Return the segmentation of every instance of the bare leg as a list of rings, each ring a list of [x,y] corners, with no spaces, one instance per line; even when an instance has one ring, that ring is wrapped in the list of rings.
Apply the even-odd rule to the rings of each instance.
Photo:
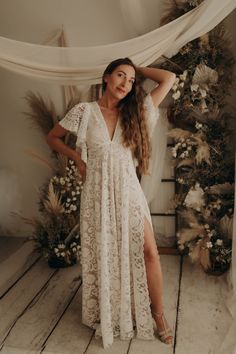
[[[161,314],[163,313],[163,298],[162,300],[163,292],[163,280],[159,254],[157,248],[156,243],[152,229],[150,224],[145,217],[144,224],[144,252],[145,262],[147,277],[148,288],[152,306],[152,314],[156,313]],[[165,324],[168,326],[167,323],[163,324],[163,317],[154,316],[155,321],[159,332],[164,330]],[[172,340],[172,336],[168,336],[166,342],[171,344]]]

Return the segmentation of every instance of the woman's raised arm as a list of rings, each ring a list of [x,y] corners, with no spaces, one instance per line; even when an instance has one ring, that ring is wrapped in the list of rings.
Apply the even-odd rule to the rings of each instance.
[[[175,73],[165,70],[156,68],[144,67],[137,67],[137,70],[141,75],[154,81],[159,85],[153,89],[150,93],[152,97],[153,102],[156,107],[159,105],[169,92],[175,81],[176,77]]]

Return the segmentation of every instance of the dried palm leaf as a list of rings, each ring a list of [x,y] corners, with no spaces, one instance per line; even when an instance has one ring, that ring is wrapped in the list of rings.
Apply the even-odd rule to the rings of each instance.
[[[57,122],[54,104],[50,99],[49,104],[46,103],[40,94],[35,95],[32,91],[27,92],[27,93],[25,98],[32,112],[24,112],[24,114],[30,118],[33,122],[35,124],[42,130],[43,134],[47,135],[49,131],[53,128],[53,127],[56,121]]]
[[[204,64],[199,64],[196,68],[192,80],[192,84],[198,84],[201,88],[208,89],[209,89],[208,85],[216,84],[218,80],[218,75],[217,71],[214,70]]]
[[[217,104],[215,104],[212,109],[208,111],[203,114],[202,109],[201,111],[200,106],[196,105],[192,108],[192,117],[196,119],[198,122],[205,123],[209,122],[209,120],[215,121],[218,120],[220,121],[221,119],[220,112],[219,108]]]
[[[28,149],[27,149],[23,151],[25,152],[25,153],[35,158],[39,161],[45,166],[47,166],[50,170],[55,171],[56,171],[56,168],[52,165],[50,161],[49,161],[45,158],[41,156],[37,153],[32,150]]]
[[[176,193],[173,198],[170,199],[168,205],[168,211],[165,212],[167,213],[171,211],[174,210],[180,205],[182,205],[183,199],[184,199],[182,195]]]
[[[221,218],[219,222],[219,229],[225,238],[232,239],[233,227],[233,217],[228,217],[227,215],[223,215],[225,216]]]
[[[199,240],[192,248],[190,252],[189,253],[190,258],[193,263],[199,261],[200,257],[200,253],[202,245],[202,240]]]
[[[233,37],[231,33],[227,30],[223,23],[221,23],[212,30],[211,29],[210,36],[212,40],[217,41],[218,45],[221,46],[225,47],[225,46],[233,48],[232,47],[233,41]]]
[[[203,270],[207,270],[211,268],[211,264],[209,250],[210,249],[203,247],[200,248],[199,257],[199,261],[202,266],[205,269]]]
[[[57,154],[58,168],[58,172],[61,176],[65,176],[66,174],[66,169],[68,162],[68,157],[60,153]]]
[[[189,159],[184,159],[179,162],[178,161],[176,167],[179,168],[182,166],[193,166],[195,162],[195,159],[193,158],[187,158]]]
[[[192,209],[188,208],[189,209],[184,209],[179,212],[179,214],[185,221],[186,222],[190,225],[192,224],[196,224],[201,225],[198,223],[198,219],[195,212]]]
[[[73,228],[70,232],[68,236],[65,238],[64,243],[67,244],[72,240],[76,233],[78,233],[80,226],[78,222],[77,222]]]
[[[195,155],[196,162],[198,165],[205,161],[207,163],[210,165],[211,165],[210,157],[210,153],[209,146],[206,142],[202,141],[201,140],[201,144],[197,147],[196,157]]]
[[[47,211],[52,213],[56,215],[60,214],[64,212],[64,208],[61,202],[61,198],[59,197],[57,193],[54,192],[52,181],[50,181],[48,189],[47,198],[47,200],[43,201],[44,206]]]
[[[208,194],[233,194],[234,192],[234,184],[231,184],[227,182],[226,183],[220,184],[215,185],[208,188],[207,191]]]
[[[207,247],[207,242],[209,242],[209,238],[208,237],[204,237],[206,238],[202,239],[200,251],[199,256],[199,261],[200,263],[204,269],[205,270],[207,270],[211,268],[210,253],[209,249]]]
[[[186,139],[187,138],[191,136],[192,134],[192,132],[178,128],[173,128],[175,129],[171,129],[167,134],[167,136],[176,140],[180,140],[182,138]]]
[[[161,19],[160,24],[163,25],[170,22],[176,18],[178,17],[178,12],[179,12],[177,0],[166,0],[164,3],[164,7],[162,11],[163,15]],[[182,15],[182,10],[181,13]]]
[[[194,225],[193,223],[193,227],[191,229],[189,228],[183,228],[178,231],[179,237],[178,235],[179,242],[183,244],[190,241],[195,239],[198,235],[203,233],[204,231],[204,227],[200,225],[198,227],[198,224]]]
[[[207,33],[205,34],[200,37],[199,36],[200,45],[203,47],[208,47],[209,45],[209,33]]]

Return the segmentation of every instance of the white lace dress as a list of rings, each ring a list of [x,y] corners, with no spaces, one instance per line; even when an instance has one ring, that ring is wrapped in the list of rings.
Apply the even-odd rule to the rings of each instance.
[[[96,335],[102,336],[103,344],[105,348],[112,344],[114,336],[118,336],[122,339],[131,339],[136,328],[137,337],[144,339],[153,339],[153,321],[151,315],[143,248],[144,244],[144,222],[145,216],[151,225],[150,211],[136,174],[135,163],[130,149],[122,146],[120,121],[118,120],[114,134],[111,141],[105,120],[96,101],[88,103],[82,103],[75,105],[60,122],[61,126],[77,135],[77,145],[81,152],[82,158],[87,163],[86,177],[81,198],[81,205],[80,216],[82,279],[83,283],[82,300],[82,323],[96,330]],[[152,130],[158,117],[158,112],[153,105],[152,99],[149,94],[145,99],[146,114],[150,132]]]

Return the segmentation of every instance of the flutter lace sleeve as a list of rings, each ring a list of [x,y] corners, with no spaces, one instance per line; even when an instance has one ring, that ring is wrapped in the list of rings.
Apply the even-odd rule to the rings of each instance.
[[[78,130],[80,126],[83,115],[85,109],[85,105],[84,103],[80,103],[76,105],[70,110],[69,111],[61,121],[59,121],[59,124],[65,129],[76,135],[78,134]]]
[[[149,131],[150,137],[151,137],[155,127],[156,123],[159,118],[159,109],[154,106],[152,98],[150,94],[149,94],[145,97],[144,102],[144,107],[146,111],[146,115],[147,123]]]
[[[77,138],[76,143],[76,150],[80,152],[81,153],[81,157],[84,162],[87,163],[87,144],[86,139],[88,123],[89,115],[89,104],[87,103],[79,103],[72,108],[59,123],[63,128],[67,130],[76,135]]]

